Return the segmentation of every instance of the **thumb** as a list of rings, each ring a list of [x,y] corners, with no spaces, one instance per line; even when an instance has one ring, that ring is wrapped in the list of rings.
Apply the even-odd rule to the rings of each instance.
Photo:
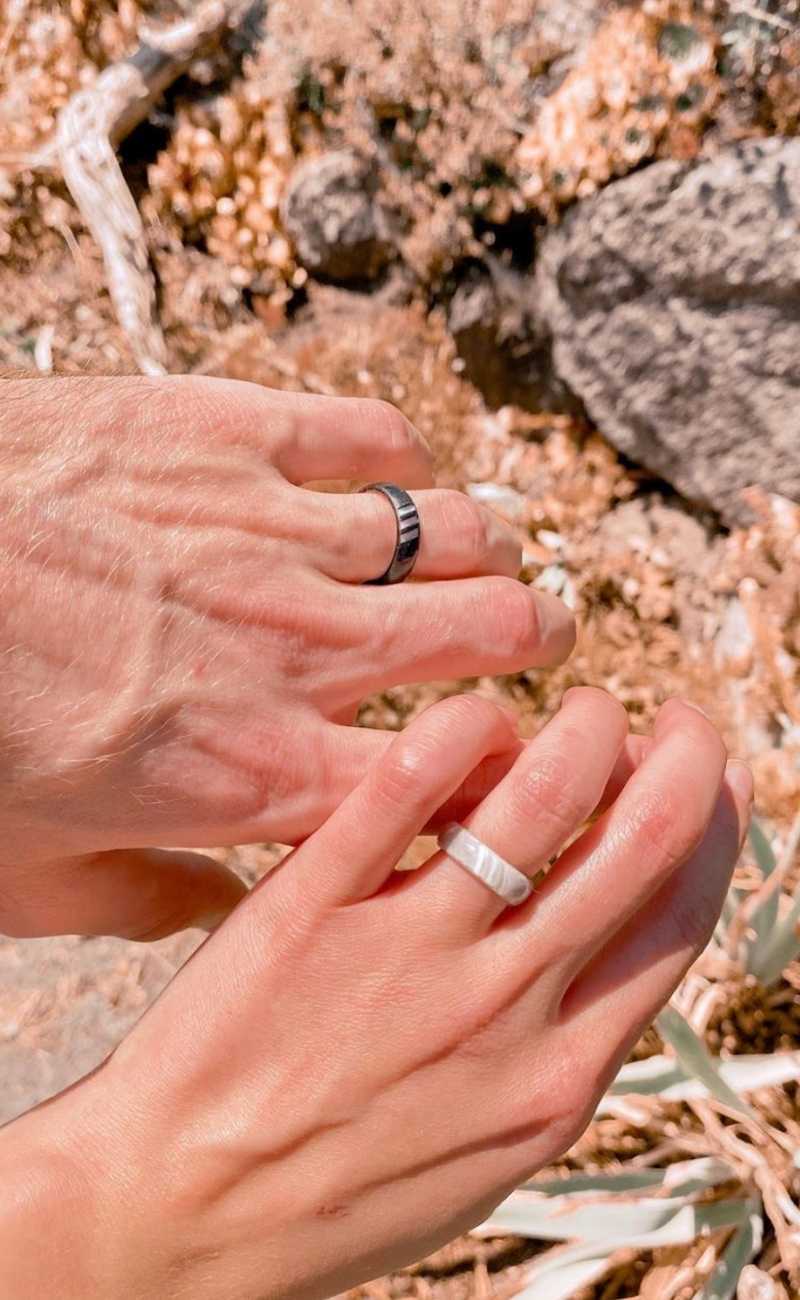
[[[194,852],[134,849],[111,851],[0,872],[0,932],[13,937],[39,937],[58,934],[111,935],[141,941],[151,941],[192,926],[213,930],[248,892],[240,878],[213,859]]]

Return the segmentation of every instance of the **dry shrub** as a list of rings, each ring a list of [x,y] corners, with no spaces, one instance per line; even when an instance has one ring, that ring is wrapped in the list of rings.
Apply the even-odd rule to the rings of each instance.
[[[800,0],[770,0],[766,3],[733,5],[729,0],[709,0],[716,26],[721,36],[720,65],[725,97],[721,107],[719,127],[721,136],[739,136],[756,133],[795,133],[798,125],[798,54],[797,31],[800,14]]]
[[[461,258],[480,255],[510,219],[530,211],[553,215],[562,204],[655,155],[693,156],[718,97],[715,30],[688,1],[665,0],[604,15],[605,4],[577,17],[581,30],[554,29],[550,5],[524,0],[398,0],[331,0],[315,5],[311,22],[308,4],[277,0],[269,7],[264,43],[226,95],[208,104],[183,104],[172,143],[150,173],[155,209],[163,221],[172,208],[179,228],[191,242],[199,238],[231,267],[236,283],[251,285],[266,275],[269,293],[277,270],[291,280],[294,269],[279,231],[278,196],[292,152],[287,146],[289,129],[297,156],[344,145],[378,162],[385,201],[396,216],[401,255],[423,283],[436,285]],[[548,97],[548,68],[598,23],[600,28],[559,90]]]
[[[32,13],[24,0],[11,0],[5,17],[0,68],[0,257],[8,257],[13,250],[18,259],[26,261],[25,250],[41,249],[43,244],[57,245],[59,239],[51,231],[69,226],[72,214],[62,195],[54,199],[51,189],[36,179],[32,171],[20,171],[10,163],[14,157],[32,154],[53,131],[59,111],[76,89],[93,81],[96,70],[87,65],[80,40],[70,13],[51,7],[37,6]]]
[[[542,91],[536,78],[560,51],[547,24],[547,5],[530,0],[328,0],[316,8],[316,20],[309,24],[307,10],[290,0],[276,0],[270,11],[270,30],[288,60],[295,60],[307,103],[328,141],[344,143],[380,160],[388,200],[405,221],[404,256],[425,283],[435,279],[459,257],[478,250],[475,222],[501,223],[524,206],[509,171],[516,145]]]
[[[280,224],[279,202],[293,161],[326,148],[347,147],[377,161],[385,201],[392,210],[401,254],[423,285],[438,288],[455,263],[505,239],[507,223],[556,215],[561,206],[654,156],[692,157],[722,101],[717,56],[733,57],[733,47],[722,45],[729,21],[702,0],[649,0],[620,8],[613,0],[564,7],[541,0],[271,0],[259,47],[231,81],[231,63],[223,63],[228,81],[224,94],[202,89],[215,70],[199,62],[176,105],[171,142],[151,168],[144,208],[154,248],[194,246],[224,263],[234,287],[253,289],[280,304],[301,280]],[[131,50],[141,21],[174,17],[178,0],[123,0],[119,5],[73,0],[66,6],[12,0],[3,57],[7,87],[0,100],[0,150],[29,151],[48,134],[65,99],[107,62]],[[0,170],[0,250],[24,262],[37,241],[56,243],[79,228],[74,211],[57,184],[27,174],[14,178]],[[798,98],[795,46],[787,38],[769,64],[772,76],[762,98],[782,130],[795,122]],[[735,47],[738,69],[745,57],[741,43]]]
[[[148,170],[149,191],[142,202],[143,217],[170,235],[173,248],[199,243],[228,268],[231,280],[238,289],[250,288],[281,303],[289,299],[289,283],[303,283],[282,230],[278,209],[294,159],[286,95],[273,71],[267,49],[245,61],[244,75],[236,80],[227,94],[180,106],[170,143]]]
[[[800,34],[792,33],[779,43],[774,68],[766,81],[766,99],[772,124],[780,134],[795,134],[800,127]]]
[[[791,818],[800,800],[800,507],[780,497],[768,497],[754,489],[748,495],[759,520],[752,528],[737,531],[728,543],[723,581],[730,581],[746,614],[749,637],[745,655],[738,665],[726,664],[738,712],[742,717],[767,719],[763,743],[752,758],[763,806],[780,822]]]
[[[554,216],[561,204],[587,196],[614,177],[624,174],[648,158],[661,155],[689,159],[697,153],[705,125],[716,106],[720,89],[716,71],[716,36],[710,23],[697,15],[691,3],[646,3],[641,10],[613,13],[598,31],[579,65],[571,71],[560,88],[542,104],[533,127],[518,147],[517,164],[522,176],[522,191],[526,198],[549,216]]]

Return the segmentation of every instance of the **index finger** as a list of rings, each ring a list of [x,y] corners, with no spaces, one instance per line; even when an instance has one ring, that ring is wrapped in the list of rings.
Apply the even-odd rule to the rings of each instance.
[[[300,484],[325,480],[368,482],[378,480],[395,482],[406,488],[427,488],[433,485],[433,455],[426,441],[400,410],[389,403],[378,400],[286,392],[243,381],[191,377],[202,403],[211,408],[216,423],[224,426],[236,440],[266,454],[271,462],[291,483]]]

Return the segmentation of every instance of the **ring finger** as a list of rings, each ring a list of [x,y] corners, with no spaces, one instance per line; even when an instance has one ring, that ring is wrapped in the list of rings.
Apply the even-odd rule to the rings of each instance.
[[[628,723],[624,708],[605,692],[591,688],[578,688],[566,693],[559,713],[525,749],[510,772],[465,822],[468,830],[531,878],[557,853],[599,805],[626,739]],[[471,938],[489,928],[505,908],[503,900],[441,852],[424,868],[425,878],[415,882],[419,904],[461,937]]]
[[[605,948],[669,881],[695,851],[705,835],[715,811],[726,768],[726,752],[718,732],[700,713],[677,700],[662,707],[655,724],[653,745],[611,808],[563,853],[530,903],[518,911],[519,926],[506,926],[495,934],[496,946],[510,966],[524,958],[526,923],[534,918],[539,939],[536,959],[553,971],[562,990],[568,987],[599,951]]]
[[[521,549],[510,528],[495,514],[460,492],[442,489],[416,491],[412,497],[419,513],[421,530],[419,553],[413,575],[420,578],[454,578],[494,574],[516,577],[521,566]],[[327,576],[344,582],[363,583],[381,576],[388,568],[393,556],[397,535],[396,517],[388,500],[377,491],[352,494],[313,493],[314,515],[323,522],[318,555],[319,567]]]
[[[753,790],[751,773],[743,763],[729,762],[723,788],[708,829],[698,849],[584,967],[566,993],[559,1012],[562,1023],[568,1022],[585,1045],[604,1034],[607,1044],[610,1025],[622,1051],[630,1046],[679,982],[685,971],[704,949],[718,917],[749,825]]]

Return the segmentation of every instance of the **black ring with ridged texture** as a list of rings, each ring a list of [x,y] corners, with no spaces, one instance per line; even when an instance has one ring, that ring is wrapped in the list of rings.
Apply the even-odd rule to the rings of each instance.
[[[387,570],[379,577],[368,581],[365,585],[393,585],[404,581],[413,570],[419,551],[421,535],[420,517],[416,505],[408,493],[396,485],[389,483],[375,483],[365,486],[362,491],[375,491],[385,496],[394,510],[397,526],[397,534],[394,554]]]

